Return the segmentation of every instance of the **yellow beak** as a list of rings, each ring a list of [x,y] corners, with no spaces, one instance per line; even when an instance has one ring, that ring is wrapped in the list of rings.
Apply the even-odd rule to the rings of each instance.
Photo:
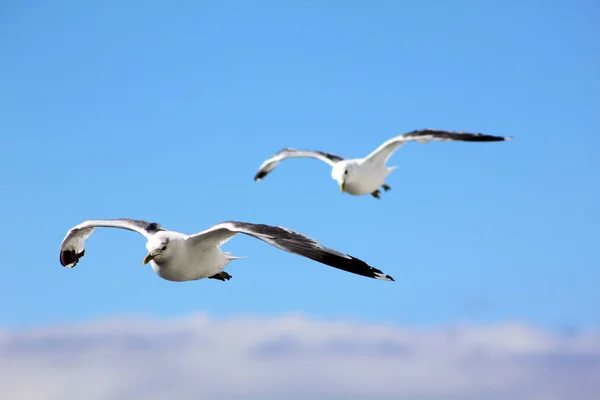
[[[144,258],[143,262],[144,266],[146,264],[157,256],[157,254],[154,254],[150,253]]]
[[[340,185],[341,192],[344,193],[345,191],[345,181],[343,181]]]

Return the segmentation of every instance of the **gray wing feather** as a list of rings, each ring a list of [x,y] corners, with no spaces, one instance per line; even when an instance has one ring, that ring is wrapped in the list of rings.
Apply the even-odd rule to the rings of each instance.
[[[220,246],[238,233],[249,235],[287,252],[293,253],[348,272],[372,278],[393,281],[392,277],[354,257],[323,246],[315,240],[309,237],[285,227],[236,221],[226,221],[213,226],[207,230],[190,236],[188,240],[195,241],[197,246]]]
[[[490,135],[479,133],[471,133],[431,129],[424,129],[420,130],[415,130],[395,137],[385,142],[365,158],[370,160],[385,161],[401,146],[408,141],[415,141],[419,143],[426,143],[430,141],[452,141],[475,142],[488,142],[505,141],[515,139],[512,137],[506,137]]]
[[[314,158],[325,162],[331,166],[335,165],[338,162],[344,160],[344,158],[338,155],[322,151],[308,150],[301,150],[290,148],[284,148],[278,152],[264,162],[259,168],[254,177],[254,181],[260,181],[274,169],[280,161],[289,158]]]
[[[158,223],[132,219],[122,218],[124,219],[87,220],[69,230],[61,244],[60,255],[60,262],[62,266],[72,268],[77,264],[80,258],[84,256],[85,252],[84,242],[93,232],[98,227],[110,227],[124,229],[137,232],[141,234],[147,238],[159,231],[164,230]]]

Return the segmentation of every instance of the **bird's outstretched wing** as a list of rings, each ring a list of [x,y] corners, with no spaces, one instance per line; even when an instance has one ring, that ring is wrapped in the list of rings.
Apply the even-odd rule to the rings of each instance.
[[[205,231],[189,236],[188,240],[193,241],[196,246],[203,247],[220,246],[239,233],[245,234],[261,240],[284,251],[296,254],[345,271],[371,278],[393,281],[392,277],[358,259],[351,256],[323,246],[315,240],[288,228],[269,225],[235,221],[227,221],[215,225]]]
[[[397,136],[386,141],[370,154],[366,158],[367,160],[381,162],[386,162],[393,152],[405,143],[409,141],[415,141],[421,143],[426,143],[430,141],[453,141],[476,142],[491,142],[511,140],[514,137],[506,137],[496,136],[479,133],[470,133],[431,129],[424,129],[420,130],[416,130]]]
[[[62,266],[72,268],[76,265],[85,252],[84,242],[93,232],[96,227],[108,227],[124,229],[137,232],[143,235],[147,238],[155,233],[164,229],[157,223],[131,219],[109,219],[105,220],[87,220],[69,230],[62,242],[60,252],[60,261]]]
[[[295,158],[299,157],[306,158],[314,158],[325,162],[331,166],[344,159],[343,157],[333,154],[321,151],[301,150],[290,148],[284,148],[262,163],[254,177],[254,181],[260,181],[275,168],[280,161],[289,158]]]

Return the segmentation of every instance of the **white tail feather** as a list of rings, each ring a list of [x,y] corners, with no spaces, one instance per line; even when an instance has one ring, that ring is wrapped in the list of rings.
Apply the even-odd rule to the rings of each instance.
[[[248,256],[234,256],[232,255],[228,252],[224,252],[223,254],[227,260],[231,260],[244,259],[250,257]]]

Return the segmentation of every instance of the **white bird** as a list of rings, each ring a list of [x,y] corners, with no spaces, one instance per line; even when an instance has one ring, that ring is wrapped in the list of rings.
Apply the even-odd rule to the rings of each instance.
[[[341,156],[321,151],[301,150],[290,148],[284,148],[263,163],[255,174],[254,181],[260,181],[274,169],[280,161],[290,158],[300,157],[317,159],[325,162],[332,167],[331,176],[339,185],[342,192],[354,195],[365,195],[370,193],[374,198],[380,198],[380,187],[387,191],[392,188],[385,183],[387,177],[397,166],[388,167],[386,163],[390,156],[407,141],[416,141],[420,143],[426,143],[430,141],[456,141],[479,142],[490,142],[512,140],[514,137],[505,137],[495,136],[478,133],[468,133],[429,129],[422,130],[416,130],[400,135],[388,140],[364,158],[345,159]]]
[[[383,280],[394,281],[392,277],[375,268],[371,267],[361,260],[326,247],[309,237],[284,227],[235,221],[228,221],[217,224],[204,231],[191,235],[163,229],[158,223],[131,219],[108,219],[104,220],[87,220],[69,230],[61,245],[60,254],[60,262],[63,267],[74,268],[85,252],[84,243],[97,227],[110,227],[131,230],[141,234],[147,238],[146,248],[148,252],[142,264],[150,263],[157,275],[166,280],[179,282],[207,278],[225,281],[232,276],[223,270],[230,261],[247,257],[237,257],[221,250],[219,247],[238,234],[249,235],[287,252],[293,253],[342,270],[367,277]]]

